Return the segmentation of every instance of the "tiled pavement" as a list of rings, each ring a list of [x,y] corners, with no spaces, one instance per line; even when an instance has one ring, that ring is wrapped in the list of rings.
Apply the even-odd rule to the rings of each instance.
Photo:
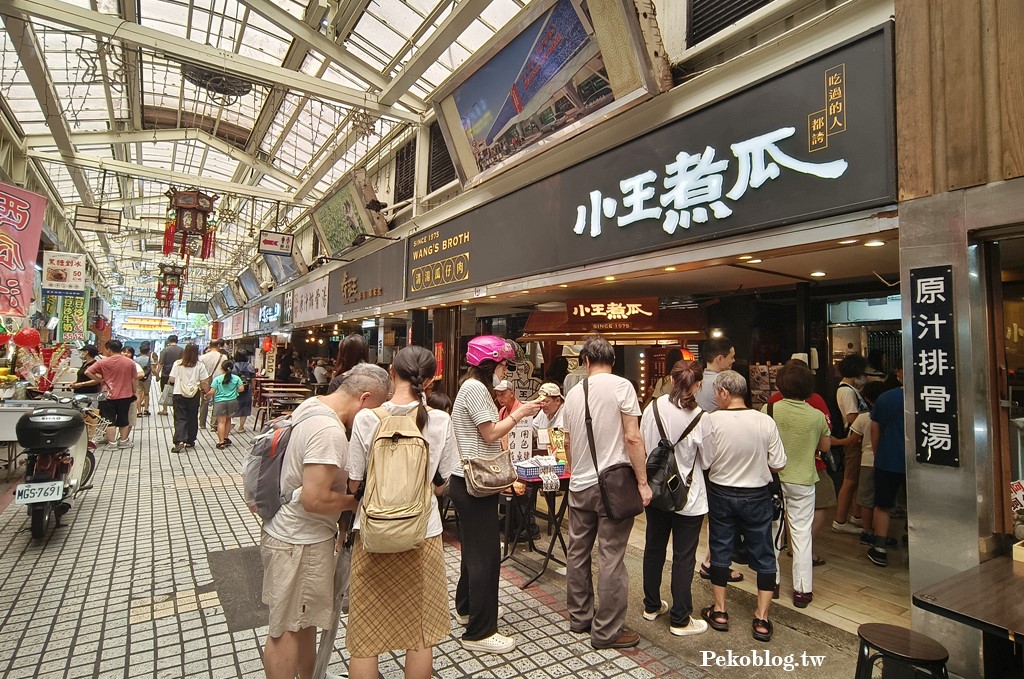
[[[170,417],[140,418],[131,449],[101,448],[93,488],[76,501],[60,529],[50,527],[44,541],[31,541],[25,509],[9,504],[0,515],[0,677],[52,679],[91,677],[262,677],[261,653],[266,626],[244,629],[229,625],[210,567],[209,553],[251,547],[258,542],[259,524],[241,502],[237,470],[252,431],[234,436],[235,446],[217,451],[213,434],[202,431],[196,452],[170,454]],[[435,650],[435,677],[687,677],[722,676],[696,664],[697,650],[685,654],[673,644],[643,639],[638,649],[593,651],[587,637],[569,633],[564,611],[564,578],[550,573],[524,592],[518,587],[525,579],[519,571],[507,567],[502,573],[500,601],[509,609],[501,630],[519,638],[517,651],[503,656],[470,654],[460,649],[458,624],[453,620],[453,635]],[[460,554],[455,539],[447,539],[445,550],[453,601]],[[401,677],[401,655],[381,659],[382,677]],[[345,668],[344,629],[342,625],[331,670],[339,673]],[[234,573],[218,572],[216,580],[235,577]],[[755,676],[741,670],[732,676]],[[7,488],[2,502],[10,502]]]

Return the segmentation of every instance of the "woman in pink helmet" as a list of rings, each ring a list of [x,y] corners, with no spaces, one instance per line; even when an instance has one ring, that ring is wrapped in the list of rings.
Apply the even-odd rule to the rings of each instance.
[[[462,551],[460,578],[456,594],[456,618],[466,627],[461,643],[466,650],[489,653],[508,653],[516,647],[515,639],[497,633],[499,613],[498,598],[500,550],[497,516],[498,496],[474,497],[468,493],[462,467],[457,467],[449,480],[449,494],[459,513]],[[501,451],[500,438],[511,431],[521,418],[538,414],[540,405],[537,401],[521,405],[500,421],[493,395],[493,387],[505,377],[508,362],[516,360],[513,342],[491,335],[485,335],[470,340],[465,359],[470,367],[453,404],[452,419],[462,458],[493,456]]]

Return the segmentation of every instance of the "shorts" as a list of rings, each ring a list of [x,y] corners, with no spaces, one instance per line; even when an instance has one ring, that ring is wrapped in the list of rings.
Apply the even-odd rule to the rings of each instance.
[[[121,427],[129,425],[129,418],[130,408],[136,397],[132,396],[127,398],[115,399],[108,399],[100,402],[99,407],[101,415],[106,419],[111,422],[113,426]]]
[[[891,472],[875,468],[874,473],[875,495],[875,507],[887,510],[895,506],[897,496],[900,489],[904,486],[906,479],[906,473],[901,473]]]
[[[294,545],[278,540],[263,532],[261,540],[261,556],[264,572],[263,579],[262,600],[269,608],[269,637],[278,638],[286,631],[295,632],[311,627],[328,628],[332,622],[334,610],[335,538],[316,543],[304,545]]]
[[[862,449],[860,445],[849,445],[844,448],[844,482],[847,481],[857,482],[861,467]]]
[[[237,400],[231,400],[229,401],[222,401],[220,402],[214,401],[213,406],[213,417],[230,417],[234,416],[237,410]]]
[[[153,381],[152,377],[148,377],[137,382],[137,392],[148,395],[150,393]]]
[[[873,467],[864,466],[860,468],[860,473],[858,489],[856,499],[857,504],[863,507],[872,508],[875,506],[875,486],[874,473],[875,471]]]
[[[837,506],[837,500],[834,483],[828,473],[823,471],[818,471],[818,480],[815,486],[815,510],[831,508]]]

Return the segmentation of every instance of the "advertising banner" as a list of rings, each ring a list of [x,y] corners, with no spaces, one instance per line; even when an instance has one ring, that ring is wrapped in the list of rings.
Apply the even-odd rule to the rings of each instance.
[[[0,183],[0,314],[22,317],[27,316],[31,298],[35,268],[46,204],[45,197],[8,184]]]
[[[73,296],[66,295],[61,299],[57,342],[64,342],[85,341],[87,333],[86,325],[88,304],[84,292]]]
[[[299,324],[327,319],[329,311],[328,299],[329,277],[325,275],[293,290],[292,313],[292,323]]]
[[[42,288],[43,294],[60,296],[84,294],[85,284],[86,259],[84,254],[79,254],[59,252],[45,252],[43,257]]]

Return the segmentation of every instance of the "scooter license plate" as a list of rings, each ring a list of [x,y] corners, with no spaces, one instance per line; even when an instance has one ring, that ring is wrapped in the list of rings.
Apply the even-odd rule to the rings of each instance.
[[[15,490],[15,504],[20,505],[54,501],[60,500],[63,495],[63,488],[64,484],[61,480],[42,483],[31,483],[19,484]]]

